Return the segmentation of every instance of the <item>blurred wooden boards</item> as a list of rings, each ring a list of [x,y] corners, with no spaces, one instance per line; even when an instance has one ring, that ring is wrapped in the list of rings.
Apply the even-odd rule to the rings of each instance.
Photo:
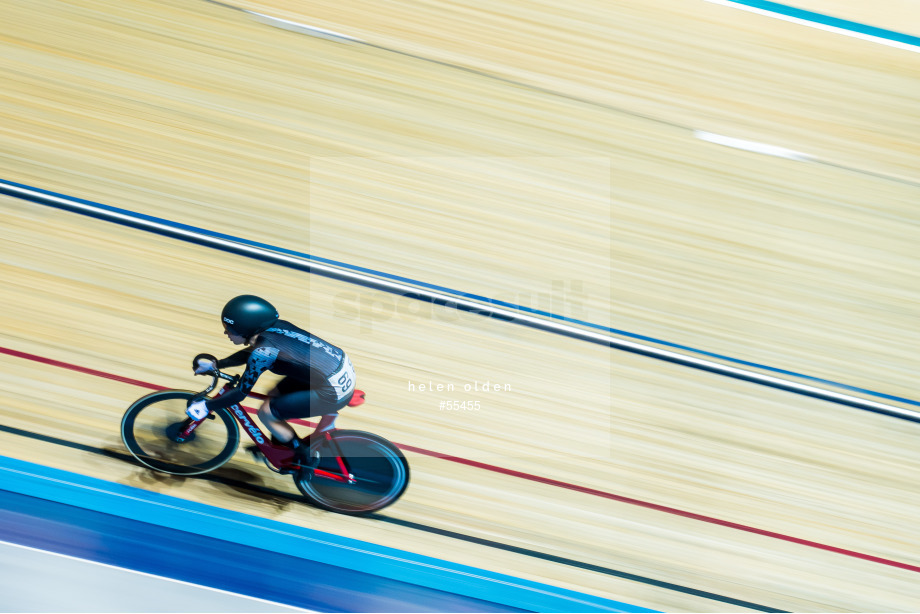
[[[600,101],[590,104],[378,49],[340,45],[267,27],[212,4],[83,1],[51,4],[11,2],[3,37],[0,176],[474,293],[551,294],[556,281],[583,281],[585,314],[605,325],[915,397],[917,187],[861,173],[743,153],[697,140],[687,127],[736,129],[735,137],[787,135],[767,142],[821,154],[866,170],[897,174],[916,163],[914,56],[765,24],[733,13],[669,13],[649,4],[512,8],[493,25],[520,24],[490,50],[434,4],[442,46],[468,64]],[[187,361],[197,351],[229,352],[213,316],[229,295],[258,288],[298,322],[346,348],[354,358],[370,404],[342,421],[414,445],[917,565],[915,425],[694,372],[471,316],[442,311],[3,198],[3,279],[7,287],[2,344],[161,385],[193,387]],[[413,455],[414,484],[394,517],[791,610],[917,610],[910,572]],[[168,492],[655,607],[714,612],[726,604],[393,525],[346,519],[221,485],[164,480],[99,456],[2,435],[8,453]],[[117,423],[125,405],[144,391],[5,358],[3,423],[90,445],[118,447]],[[428,394],[408,386],[429,383],[508,382],[511,394]],[[565,33],[540,20],[566,9],[597,21],[590,56],[570,23]],[[481,412],[449,413],[437,406],[441,400],[481,400]],[[274,480],[241,458],[230,469],[243,480]],[[412,27],[392,41],[420,45]],[[389,5],[395,18],[418,7]],[[392,37],[386,19],[371,24]],[[631,57],[612,68],[601,59]]]
[[[609,254],[612,237],[611,170],[607,157],[555,156],[515,158],[511,157],[448,156],[415,158],[322,157],[310,159],[311,245],[327,245],[325,253],[338,249],[349,252],[349,262],[360,262],[371,268],[579,320],[598,323],[610,321],[613,275]]]
[[[450,3],[383,3],[361,0],[311,3],[309,7],[290,0],[239,0],[238,6],[316,26],[325,27],[389,48],[467,67],[661,122],[758,140],[803,151],[841,163],[910,178],[917,165],[917,100],[920,88],[914,75],[917,55],[709,3],[667,0],[606,2],[591,0],[565,4],[541,2],[498,4],[476,0]],[[896,0],[860,10],[883,14],[890,5],[894,10],[884,20],[897,20],[897,11],[910,9]]]
[[[139,18],[145,29],[127,28],[132,47],[98,45],[96,35],[105,22],[94,2],[81,2],[37,20],[38,5],[18,4],[17,35],[36,42],[4,54],[12,77],[6,104],[9,149],[2,172],[12,179],[477,294],[524,301],[526,293],[554,293],[554,283],[583,287],[582,310],[566,315],[746,359],[911,397],[917,335],[911,304],[917,301],[912,249],[917,237],[916,187],[830,167],[779,160],[698,141],[689,131],[379,50],[338,44],[271,28],[216,5],[118,5],[105,14],[120,23]],[[910,118],[888,111],[862,136],[877,138]],[[51,32],[68,27],[69,55],[54,54]],[[207,46],[169,41],[205,33],[214,40]],[[532,180],[555,159],[559,164],[544,187]],[[609,159],[607,184],[598,170],[600,158]],[[573,230],[559,223],[560,215],[581,221]],[[734,115],[754,116],[756,110],[742,104]],[[909,87],[890,100],[916,99]],[[861,159],[865,163],[878,159],[860,145]],[[444,176],[454,176],[457,188],[444,190]],[[384,172],[365,174],[370,165],[389,165]],[[612,198],[606,210],[599,201],[608,187]],[[529,220],[509,229],[508,218]],[[865,101],[858,108],[888,108]],[[645,36],[664,36],[649,25]],[[124,84],[108,93],[105,83]],[[792,103],[800,98],[784,85]],[[489,158],[510,158],[490,166]],[[588,241],[585,225],[595,224]]]
[[[309,310],[288,298],[282,309],[303,314],[313,330],[326,332],[354,354],[370,403],[343,415],[343,425],[382,433],[396,441],[833,545],[913,563],[920,535],[906,527],[918,501],[910,480],[920,465],[913,432],[898,421],[777,392],[755,392],[747,385],[693,372],[478,318],[455,322],[420,312],[362,322],[335,317],[333,301],[335,282],[312,279]],[[386,514],[402,521],[494,541],[748,601],[796,611],[878,607],[872,591],[885,586],[885,609],[910,609],[915,602],[909,572],[410,453],[414,476],[410,494]],[[175,278],[168,261],[130,265],[150,250],[163,250],[161,239],[60,212],[38,215],[30,205],[4,202],[3,228],[34,248],[24,252],[5,236],[3,279],[12,280],[4,345],[163,385],[193,388],[202,385],[186,375],[189,356],[200,349],[224,350],[207,309],[196,309],[193,289],[216,290],[225,281],[209,279],[227,258],[203,248],[174,243],[170,251],[198,264]],[[291,501],[217,484],[157,476],[124,463],[4,434],[4,448],[9,454],[176,495],[494,569],[656,607],[720,612],[725,604],[581,569],[484,547],[403,526],[331,516]],[[121,451],[116,426],[125,406],[146,390],[4,356],[5,425],[95,447]],[[434,404],[445,395],[408,391],[406,381],[464,382],[484,377],[512,383],[510,393],[462,395],[482,401],[482,412],[444,412]],[[231,478],[293,493],[292,486],[241,457],[226,469]],[[103,270],[115,261],[144,271],[144,286],[176,286],[158,298],[130,296],[128,281]],[[265,288],[299,282],[283,270],[234,259],[236,275],[260,275]],[[766,575],[778,574],[776,584],[753,581],[751,560],[760,560]],[[167,312],[178,334],[164,336],[153,325]],[[15,282],[45,270],[45,279],[36,289]],[[81,280],[77,265],[98,271],[92,280]],[[198,323],[183,341],[183,321]],[[48,247],[48,227],[62,231]],[[84,301],[59,301],[59,296],[85,296]],[[465,344],[453,342],[461,327]]]

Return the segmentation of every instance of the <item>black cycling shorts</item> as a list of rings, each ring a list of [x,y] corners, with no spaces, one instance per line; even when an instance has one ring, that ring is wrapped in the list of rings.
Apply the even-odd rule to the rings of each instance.
[[[337,413],[341,409],[347,406],[350,396],[338,402],[331,402],[320,397],[315,391],[311,390],[309,382],[285,376],[270,393],[270,407],[272,415],[278,420],[286,420],[319,416]]]

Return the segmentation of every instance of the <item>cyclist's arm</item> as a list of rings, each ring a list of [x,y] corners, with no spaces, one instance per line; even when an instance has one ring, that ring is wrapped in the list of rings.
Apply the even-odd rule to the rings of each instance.
[[[225,358],[218,360],[217,365],[219,369],[223,369],[229,367],[242,365],[247,363],[250,356],[251,350],[249,349],[243,349]]]
[[[209,410],[224,408],[242,402],[250,392],[261,374],[273,365],[278,355],[278,348],[262,346],[252,350],[248,357],[246,368],[238,386],[230,390],[221,396],[207,401],[206,405]]]

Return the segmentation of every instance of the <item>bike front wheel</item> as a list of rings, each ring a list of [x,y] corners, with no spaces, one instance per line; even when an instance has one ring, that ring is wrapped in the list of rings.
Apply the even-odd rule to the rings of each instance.
[[[295,477],[295,483],[303,495],[317,506],[327,510],[350,515],[359,515],[379,510],[395,502],[407,488],[409,480],[409,464],[397,447],[385,439],[371,433],[349,430],[337,430],[332,433],[332,442],[322,438],[310,445],[311,457],[318,460],[312,471],[303,471]],[[343,465],[350,476],[342,472]]]
[[[190,391],[168,390],[153,393],[141,398],[131,405],[124,415],[121,426],[122,438],[127,448],[141,464],[158,471],[178,475],[195,475],[213,470],[227,462],[234,454],[240,442],[238,427],[227,410],[219,410],[213,413],[193,431],[190,437],[184,441],[177,441],[177,434],[191,422],[185,412],[188,402],[196,394]]]

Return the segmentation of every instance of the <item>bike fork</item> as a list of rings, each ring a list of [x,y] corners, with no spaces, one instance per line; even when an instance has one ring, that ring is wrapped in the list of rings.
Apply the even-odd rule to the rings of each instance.
[[[215,418],[214,413],[209,413],[206,417],[200,420],[195,420],[190,417],[186,418],[180,425],[176,434],[171,437],[176,443],[184,443],[192,436],[195,429],[206,420]]]

